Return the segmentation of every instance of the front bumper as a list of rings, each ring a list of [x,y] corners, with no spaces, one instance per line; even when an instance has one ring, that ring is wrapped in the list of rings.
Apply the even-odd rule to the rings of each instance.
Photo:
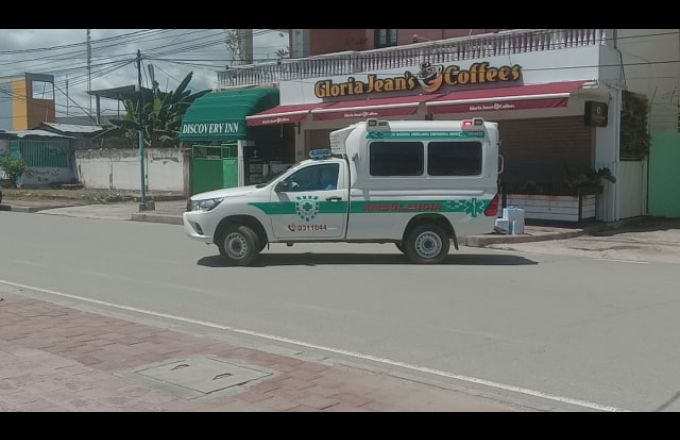
[[[196,240],[209,244],[213,242],[212,236],[206,229],[206,224],[200,212],[185,212],[183,215],[184,232],[190,237]]]

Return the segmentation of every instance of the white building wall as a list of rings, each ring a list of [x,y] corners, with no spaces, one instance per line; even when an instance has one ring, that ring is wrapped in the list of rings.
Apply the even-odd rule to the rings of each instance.
[[[617,210],[619,218],[623,218],[639,216],[644,214],[646,210],[646,203],[644,195],[645,182],[646,178],[644,161],[623,161],[619,163],[617,180],[616,185],[618,185],[619,195],[617,202]]]
[[[87,188],[129,190],[140,190],[140,167],[138,149],[101,149],[99,150],[81,150],[75,152],[77,178]],[[146,182],[148,191],[171,192],[184,192],[184,158],[181,149],[171,148],[173,149],[145,149],[145,162]]]
[[[664,132],[678,132],[678,111],[680,103],[680,63],[672,62],[680,59],[680,29],[617,29],[617,46],[620,51],[625,67],[625,80],[628,90],[634,92],[646,95],[650,104],[649,127],[651,133]]]

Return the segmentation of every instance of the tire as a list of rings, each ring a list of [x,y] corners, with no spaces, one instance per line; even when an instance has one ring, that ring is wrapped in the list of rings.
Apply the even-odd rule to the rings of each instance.
[[[246,226],[232,225],[227,227],[221,235],[217,245],[223,258],[228,264],[238,266],[246,266],[251,264],[257,257],[261,246],[256,233],[250,228]]]
[[[266,239],[262,239],[261,237],[258,237],[258,241],[257,252],[258,254],[267,246],[268,242]]]
[[[403,242],[398,242],[394,244],[402,253],[406,255],[406,251],[404,247],[403,246]]]
[[[443,228],[435,223],[427,223],[413,227],[407,234],[403,245],[406,251],[406,254],[412,262],[420,264],[437,264],[443,261],[447,256],[449,252],[450,243],[448,234]]]

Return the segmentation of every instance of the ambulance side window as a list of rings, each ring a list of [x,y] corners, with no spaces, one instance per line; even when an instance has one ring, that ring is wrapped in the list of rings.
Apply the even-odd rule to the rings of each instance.
[[[339,164],[334,163],[323,164],[308,166],[296,172],[284,180],[288,183],[288,192],[318,191],[331,190],[337,189],[339,169]]]
[[[430,142],[428,145],[428,174],[431,176],[477,176],[481,174],[482,170],[482,143],[474,141],[467,141],[463,142]]]
[[[370,175],[378,177],[419,176],[423,175],[424,169],[424,146],[422,142],[407,142],[379,141],[370,144]]]

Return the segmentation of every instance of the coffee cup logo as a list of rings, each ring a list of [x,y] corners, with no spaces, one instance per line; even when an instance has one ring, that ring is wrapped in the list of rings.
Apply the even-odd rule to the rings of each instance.
[[[421,70],[416,76],[421,87],[426,93],[432,93],[437,91],[443,83],[443,73],[444,65],[433,65],[428,62],[423,62],[421,65]]]

